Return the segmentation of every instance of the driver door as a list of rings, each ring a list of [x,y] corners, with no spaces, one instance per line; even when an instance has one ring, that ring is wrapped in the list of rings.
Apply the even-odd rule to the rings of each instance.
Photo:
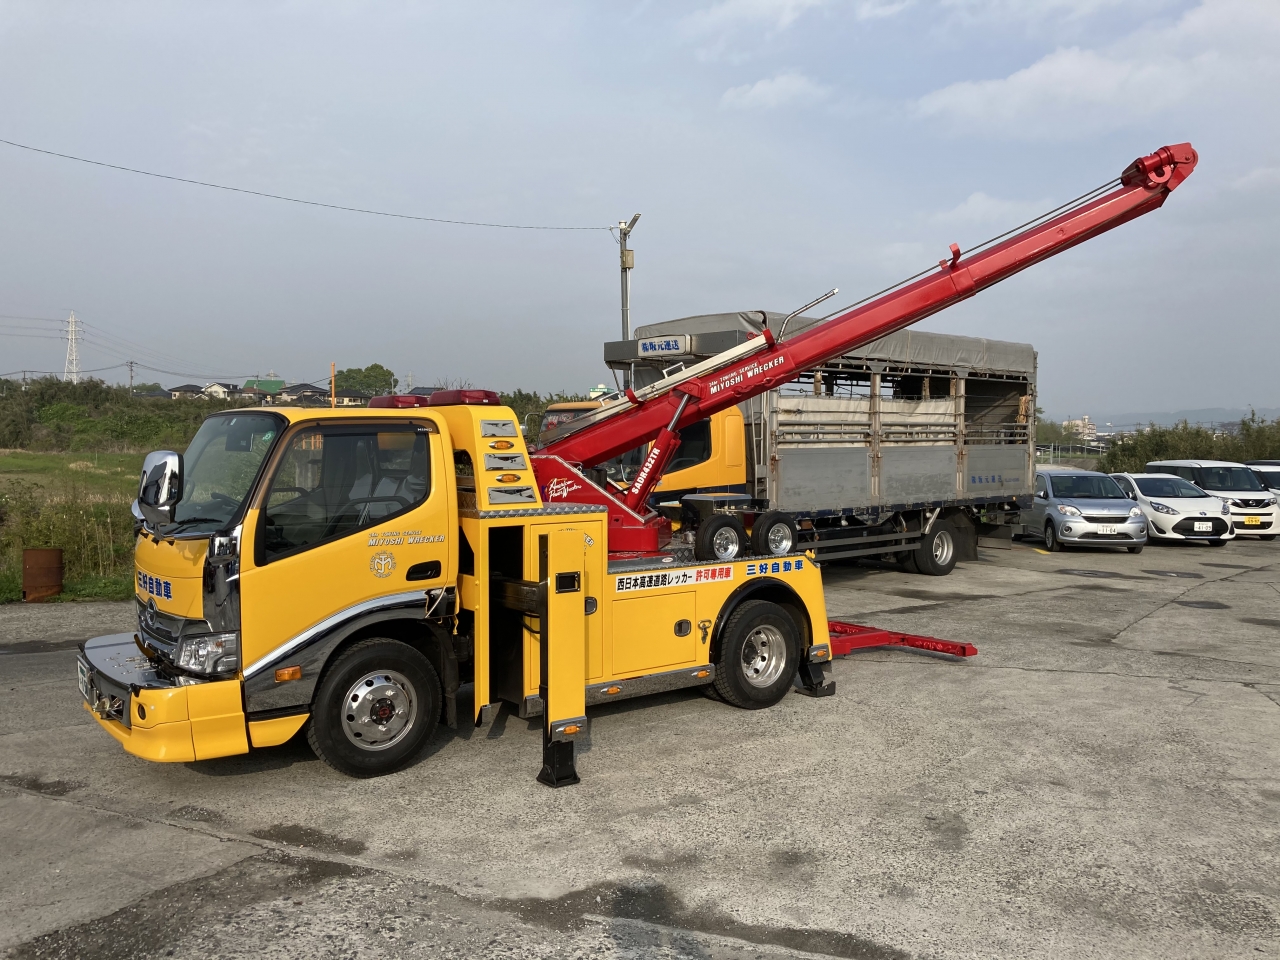
[[[373,599],[414,592],[424,597],[427,589],[447,583],[453,571],[448,568],[449,507],[442,482],[432,481],[445,475],[439,434],[432,422],[342,420],[301,425],[286,436],[267,485],[245,519],[245,541],[242,545],[241,594],[243,662],[248,665],[315,625]]]
[[[1046,479],[1043,474],[1038,474],[1035,479],[1034,490],[1034,495],[1031,508],[1032,528],[1029,532],[1038,536],[1043,529],[1046,511],[1048,491]]]

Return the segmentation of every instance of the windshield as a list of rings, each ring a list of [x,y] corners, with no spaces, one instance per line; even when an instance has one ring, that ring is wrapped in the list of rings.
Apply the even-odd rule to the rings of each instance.
[[[1053,494],[1056,498],[1083,499],[1129,499],[1113,479],[1107,476],[1053,476],[1051,481]]]
[[[1184,479],[1170,477],[1166,478],[1134,478],[1140,492],[1147,497],[1183,498],[1205,498],[1209,495]]]
[[[1263,484],[1273,489],[1280,488],[1280,468],[1252,468],[1255,474]]]
[[[173,533],[179,527],[189,532],[212,532],[221,528],[239,509],[280,427],[278,417],[262,414],[214,416],[204,422],[190,444],[184,457],[184,485],[182,498],[174,512],[175,526],[167,529]]]
[[[572,409],[550,410],[546,411],[539,430],[540,434],[586,414],[598,407],[589,407],[581,409]]]
[[[1262,491],[1262,486],[1249,468],[1241,467],[1206,467],[1202,468],[1204,480],[1203,486],[1208,490],[1237,491]]]

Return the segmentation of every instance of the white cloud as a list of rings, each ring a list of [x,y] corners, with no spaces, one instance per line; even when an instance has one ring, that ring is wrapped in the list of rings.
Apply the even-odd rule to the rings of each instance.
[[[1141,30],[1104,49],[1089,49],[1075,46],[1054,51],[1029,66],[1000,79],[961,81],[927,94],[914,104],[918,116],[943,119],[963,128],[1033,137],[1075,136],[1085,130],[1113,129],[1195,102],[1234,96],[1269,104],[1264,109],[1274,112],[1274,99],[1269,92],[1280,79],[1280,4],[1272,0],[1206,0],[1174,23]]]
[[[1011,227],[1039,216],[1054,206],[1050,200],[1030,201],[1009,200],[993,197],[983,192],[974,192],[958,206],[935,215],[932,219],[939,223],[969,225],[989,225]]]
[[[743,23],[765,23],[778,30],[787,28],[806,11],[825,4],[828,0],[723,0],[708,8],[689,15],[683,22],[684,29],[691,34],[702,34],[717,33]]]
[[[799,73],[790,72],[726,90],[721,99],[722,105],[730,108],[749,109],[758,108],[771,109],[790,103],[812,103],[822,99],[827,95],[827,89]]]

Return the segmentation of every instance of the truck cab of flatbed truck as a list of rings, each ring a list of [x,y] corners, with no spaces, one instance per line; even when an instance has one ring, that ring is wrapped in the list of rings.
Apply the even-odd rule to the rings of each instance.
[[[798,673],[812,692],[831,692],[823,670],[830,655],[820,571],[805,554],[701,564],[687,551],[609,555],[606,509],[587,503],[548,503],[538,486],[515,415],[484,391],[453,391],[416,406],[347,410],[292,408],[252,409],[213,415],[203,424],[183,457],[169,451],[148,456],[135,503],[137,631],[85,642],[77,666],[87,710],[132,754],[156,761],[201,761],[281,744],[302,730],[319,756],[344,773],[362,777],[388,772],[414,759],[439,724],[484,724],[502,704],[523,717],[544,717],[543,782],[574,782],[573,743],[586,729],[589,706],[680,687],[709,686],[720,700],[745,708],[768,707],[789,692]]]

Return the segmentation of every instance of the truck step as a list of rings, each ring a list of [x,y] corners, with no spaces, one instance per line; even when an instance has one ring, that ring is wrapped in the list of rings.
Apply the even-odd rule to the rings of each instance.
[[[913,635],[839,621],[828,621],[832,657],[846,656],[856,650],[888,646],[899,646],[925,650],[960,658],[975,656],[978,652],[975,646],[968,643],[948,641],[930,637]]]

